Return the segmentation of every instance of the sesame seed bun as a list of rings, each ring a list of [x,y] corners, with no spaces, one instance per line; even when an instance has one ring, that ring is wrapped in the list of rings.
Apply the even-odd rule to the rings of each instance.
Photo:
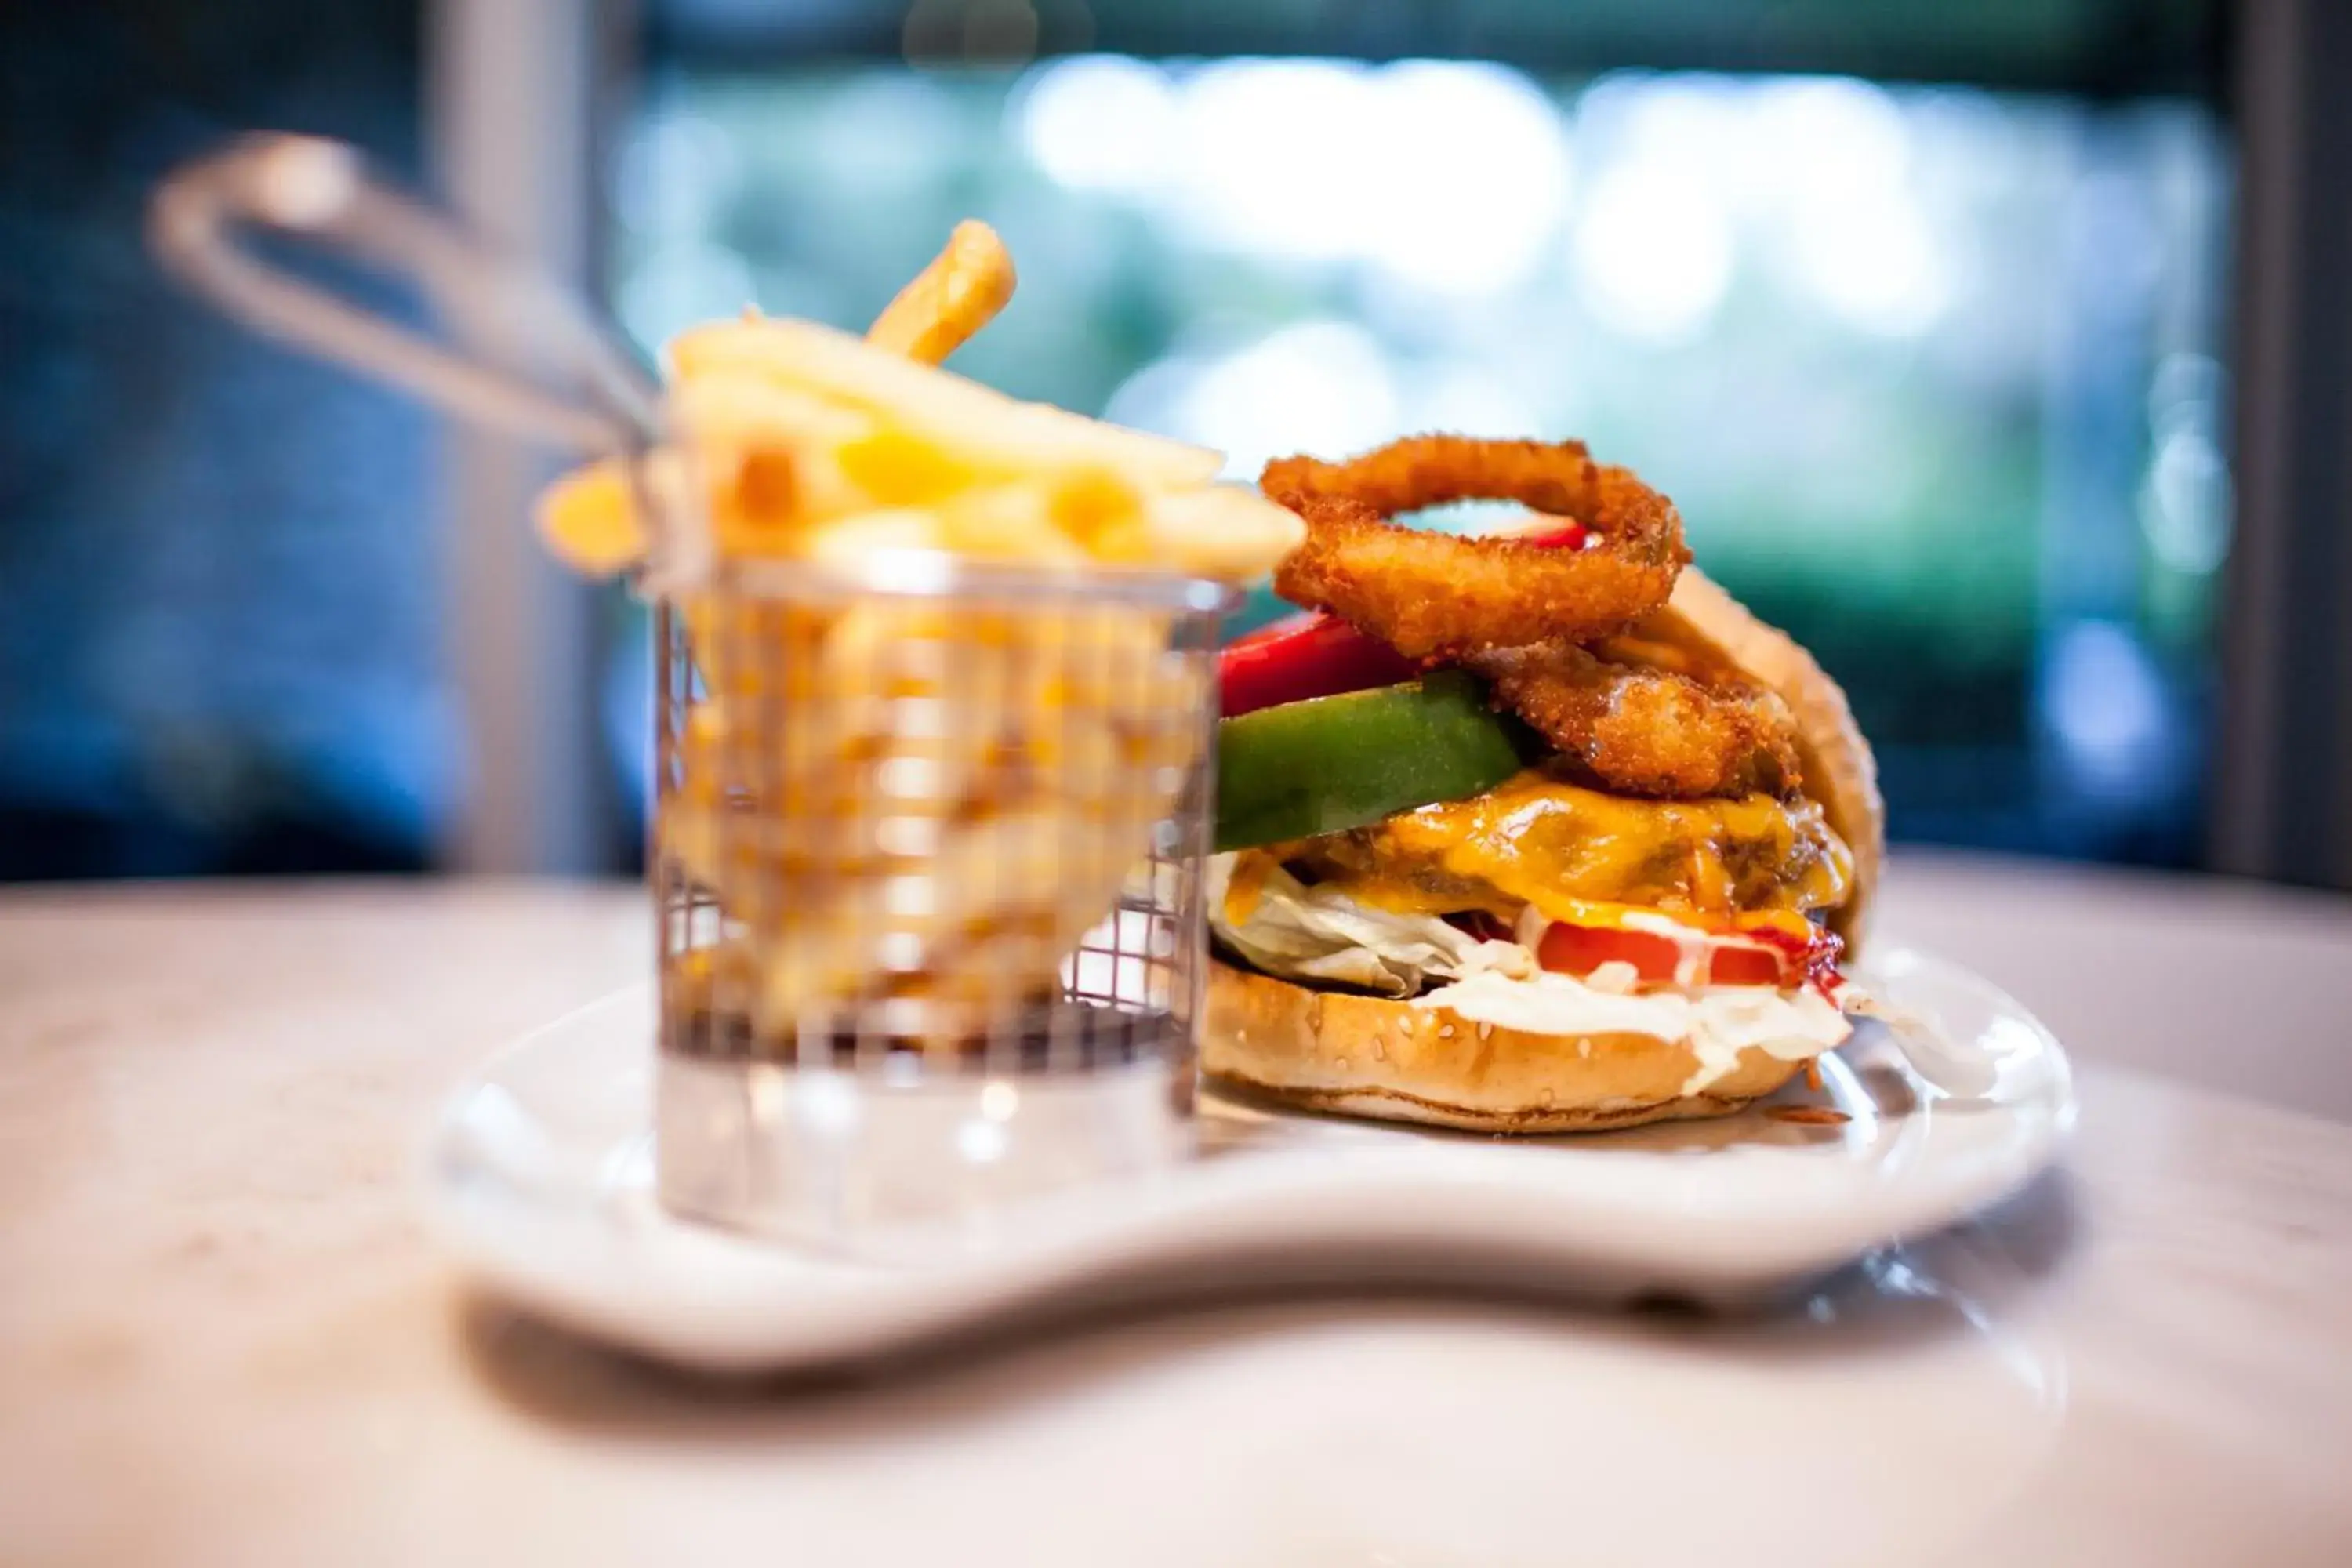
[[[1752,1047],[1700,1094],[1682,1091],[1699,1063],[1687,1046],[1647,1034],[1541,1035],[1467,1020],[1446,1009],[1351,993],[1313,989],[1218,962],[1213,963],[1206,989],[1202,1066],[1211,1078],[1311,1110],[1492,1132],[1536,1133],[1620,1128],[1657,1121],[1724,1116],[1780,1088],[1803,1066]]]

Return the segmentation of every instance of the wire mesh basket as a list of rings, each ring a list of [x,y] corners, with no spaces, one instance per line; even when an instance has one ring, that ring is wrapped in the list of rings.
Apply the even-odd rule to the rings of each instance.
[[[633,580],[657,605],[656,777],[651,872],[660,930],[656,1163],[662,1200],[674,1210],[738,1228],[868,1254],[985,1237],[1003,1205],[1073,1184],[1155,1170],[1189,1152],[1194,1022],[1204,974],[1202,867],[1209,833],[1214,636],[1229,591],[1176,576],[1107,571],[1011,571],[917,552],[862,552],[834,561],[719,561],[698,461],[656,384],[595,311],[419,201],[370,177],[351,148],[310,137],[249,136],[178,170],[159,187],[150,216],[155,248],[177,274],[238,317],[477,421],[611,458],[626,479],[629,515],[646,530]],[[246,242],[259,233],[386,267],[468,330],[466,347],[444,346],[277,265]]]
[[[982,1237],[1002,1205],[1076,1182],[1148,1172],[1188,1152],[1194,1022],[1204,976],[1201,872],[1207,847],[1215,635],[1226,592],[1212,584],[1137,574],[1023,574],[928,555],[877,554],[850,568],[746,564],[723,568],[696,595],[660,605],[652,878],[661,930],[656,1165],[666,1205],[739,1228],[860,1251],[890,1236]]]

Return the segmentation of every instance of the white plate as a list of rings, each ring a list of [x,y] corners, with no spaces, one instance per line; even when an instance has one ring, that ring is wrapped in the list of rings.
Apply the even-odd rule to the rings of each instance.
[[[427,1148],[423,1185],[432,1228],[478,1283],[574,1329],[667,1361],[719,1370],[770,1369],[861,1359],[1001,1322],[1024,1310],[1240,1289],[1433,1282],[1616,1300],[1660,1294],[1729,1305],[1771,1297],[1885,1245],[1940,1228],[2014,1191],[2051,1162],[2076,1112],[2068,1064],[2054,1038],[2014,1001],[1958,966],[1896,949],[1863,977],[1875,993],[1993,1058],[1995,1085],[1982,1099],[1953,1100],[1926,1087],[1873,1024],[1823,1067],[1829,1100],[1852,1119],[1839,1127],[1792,1124],[1759,1107],[1731,1119],[1560,1138],[1501,1140],[1280,1114],[1205,1095],[1201,1159],[1162,1178],[1041,1206],[997,1248],[916,1267],[877,1268],[796,1253],[670,1218],[653,1200],[650,1151],[652,998],[640,987],[575,1013],[496,1055],[446,1104]],[[1817,1099],[1793,1088],[1780,1101]]]

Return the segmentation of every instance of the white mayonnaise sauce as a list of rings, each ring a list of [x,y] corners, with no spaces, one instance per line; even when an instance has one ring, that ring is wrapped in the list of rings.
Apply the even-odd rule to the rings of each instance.
[[[1920,1077],[1946,1093],[1960,1099],[1980,1098],[1992,1092],[1999,1081],[1999,1061],[1980,1043],[1957,1041],[1939,1023],[1873,995],[1849,982],[1839,988],[1839,1005],[1853,1016],[1874,1018],[1886,1026],[1889,1037]]]
[[[1679,1092],[1696,1094],[1732,1070],[1743,1050],[1754,1047],[1784,1061],[1805,1060],[1835,1048],[1852,1034],[1852,1026],[1836,1005],[1811,986],[1780,992],[1761,986],[1713,986],[1635,994],[1597,987],[1571,975],[1548,972],[1517,979],[1493,970],[1480,970],[1418,997],[1414,1006],[1447,1009],[1467,1020],[1538,1034],[1573,1036],[1622,1032],[1645,1034],[1686,1045],[1698,1064]],[[1604,964],[1594,977],[1613,980]]]

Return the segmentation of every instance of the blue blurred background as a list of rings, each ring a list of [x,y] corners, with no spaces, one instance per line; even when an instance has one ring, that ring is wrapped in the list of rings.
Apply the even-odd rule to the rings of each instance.
[[[644,616],[618,593],[578,590],[562,616],[450,591],[479,551],[522,530],[514,484],[484,486],[433,418],[393,396],[245,335],[163,284],[140,248],[142,191],[169,162],[249,125],[347,136],[403,176],[482,199],[468,163],[504,162],[576,189],[579,245],[552,254],[645,345],[744,304],[860,326],[967,214],[996,224],[1021,264],[1021,293],[957,366],[1012,391],[1223,447],[1241,477],[1280,452],[1346,453],[1415,429],[1584,437],[1676,498],[1705,567],[1816,649],[1877,742],[1898,839],[2183,868],[2218,863],[2214,777],[2233,670],[2221,638],[2233,535],[2231,331],[2242,157],[2230,105],[2236,34],[2219,3],[1791,4],[1388,5],[650,0],[637,8],[476,0],[230,0],[206,6],[118,3],[7,9],[0,26],[0,879],[424,868],[620,870],[634,863],[645,719]],[[483,796],[584,766],[610,784],[567,799],[555,834],[466,822]],[[555,660],[596,671],[585,698],[520,728],[477,689]],[[500,91],[581,112],[500,118]],[[2234,867],[2295,876],[2274,854]]]

